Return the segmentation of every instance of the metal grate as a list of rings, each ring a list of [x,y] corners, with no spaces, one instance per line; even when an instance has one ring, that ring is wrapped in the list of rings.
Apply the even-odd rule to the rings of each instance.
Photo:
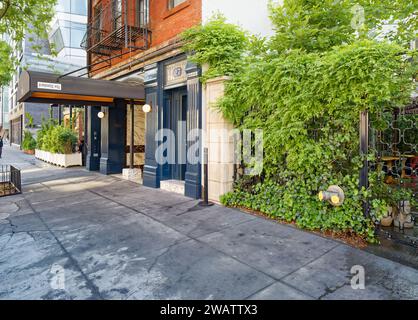
[[[16,168],[12,166],[6,165],[0,165],[0,197],[8,196],[12,195],[21,194],[21,171]]]

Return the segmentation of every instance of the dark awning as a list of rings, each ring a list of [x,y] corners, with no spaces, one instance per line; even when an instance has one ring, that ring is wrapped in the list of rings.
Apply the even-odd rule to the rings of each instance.
[[[133,84],[123,82],[66,76],[61,78],[58,75],[47,73],[31,71],[23,71],[19,82],[18,95],[18,102],[31,102],[51,104],[84,105],[108,106],[113,105],[115,99],[135,100],[136,103],[143,103],[145,99],[145,91],[143,85]]]

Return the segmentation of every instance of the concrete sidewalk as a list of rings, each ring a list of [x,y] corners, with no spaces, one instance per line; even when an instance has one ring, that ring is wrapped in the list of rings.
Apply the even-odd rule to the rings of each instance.
[[[23,169],[24,194],[0,199],[0,299],[401,299],[418,299],[418,270],[385,259],[331,240],[238,211],[217,206],[204,209],[197,206],[197,202],[181,196],[139,186],[115,177],[108,177],[78,169],[61,169],[43,164],[20,152],[6,147],[0,164],[14,164]],[[350,284],[353,276],[350,272],[354,265],[364,266],[366,278],[366,290],[353,290]]]

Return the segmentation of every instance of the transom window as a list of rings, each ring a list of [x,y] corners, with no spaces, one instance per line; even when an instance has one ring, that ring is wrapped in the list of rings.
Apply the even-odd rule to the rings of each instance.
[[[172,9],[177,6],[181,4],[182,3],[186,2],[188,0],[169,0],[169,9]]]

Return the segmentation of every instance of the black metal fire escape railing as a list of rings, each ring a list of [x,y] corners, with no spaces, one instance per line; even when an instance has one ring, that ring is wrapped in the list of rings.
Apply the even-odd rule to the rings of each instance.
[[[112,56],[116,52],[120,52],[124,49],[139,50],[148,50],[150,33],[148,26],[148,1],[111,0],[99,2],[93,9],[92,18],[88,24],[86,33],[82,41],[81,46],[89,53],[105,56]]]

